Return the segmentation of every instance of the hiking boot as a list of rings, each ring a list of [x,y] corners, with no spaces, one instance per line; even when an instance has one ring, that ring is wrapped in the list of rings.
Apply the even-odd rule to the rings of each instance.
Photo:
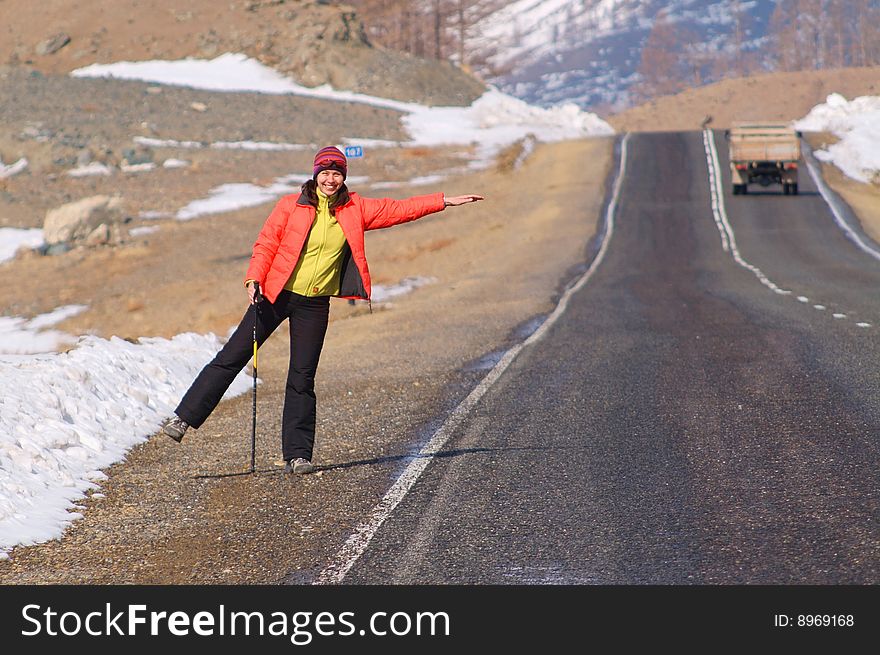
[[[181,442],[189,426],[189,424],[177,416],[175,415],[164,422],[162,429],[164,433],[175,441],[179,443]]]
[[[286,467],[286,472],[291,472],[297,475],[305,475],[314,472],[316,468],[310,461],[304,458],[300,457],[288,461]]]

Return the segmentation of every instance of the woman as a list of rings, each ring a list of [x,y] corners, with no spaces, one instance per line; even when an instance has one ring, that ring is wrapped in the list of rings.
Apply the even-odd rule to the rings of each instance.
[[[268,217],[254,245],[245,283],[250,304],[238,328],[211,362],[199,374],[171,417],[163,424],[163,432],[179,443],[190,426],[197,430],[210,415],[237,374],[245,367],[253,352],[253,326],[256,318],[256,340],[260,346],[285,318],[290,320],[290,359],[282,419],[282,452],[287,470],[301,475],[315,470],[312,460],[316,420],[315,376],[327,326],[330,296],[370,300],[371,281],[364,250],[364,232],[412,221],[445,208],[483,200],[482,196],[472,194],[450,197],[438,193],[401,200],[364,198],[346,188],[347,160],[339,149],[330,145],[317,152],[313,164],[313,178],[302,186],[301,193],[283,197]]]

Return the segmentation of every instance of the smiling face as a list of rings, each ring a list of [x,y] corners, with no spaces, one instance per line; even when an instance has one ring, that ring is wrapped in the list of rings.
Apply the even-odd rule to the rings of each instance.
[[[318,173],[316,179],[317,186],[326,196],[332,196],[342,185],[344,181],[344,177],[342,173],[333,169],[326,169]]]

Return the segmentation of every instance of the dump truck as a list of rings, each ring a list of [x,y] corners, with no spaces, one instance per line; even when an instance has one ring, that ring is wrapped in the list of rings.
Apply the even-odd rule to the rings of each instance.
[[[749,184],[758,184],[764,187],[774,184],[781,184],[784,195],[798,195],[798,162],[800,158],[800,133],[787,124],[766,122],[757,123],[734,123],[726,133],[729,144],[729,154],[733,195],[747,194]]]

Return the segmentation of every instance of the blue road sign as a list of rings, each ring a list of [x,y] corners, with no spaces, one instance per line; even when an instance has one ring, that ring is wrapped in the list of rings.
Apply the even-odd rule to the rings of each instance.
[[[346,158],[358,158],[363,157],[363,150],[362,146],[345,146],[344,151]]]

